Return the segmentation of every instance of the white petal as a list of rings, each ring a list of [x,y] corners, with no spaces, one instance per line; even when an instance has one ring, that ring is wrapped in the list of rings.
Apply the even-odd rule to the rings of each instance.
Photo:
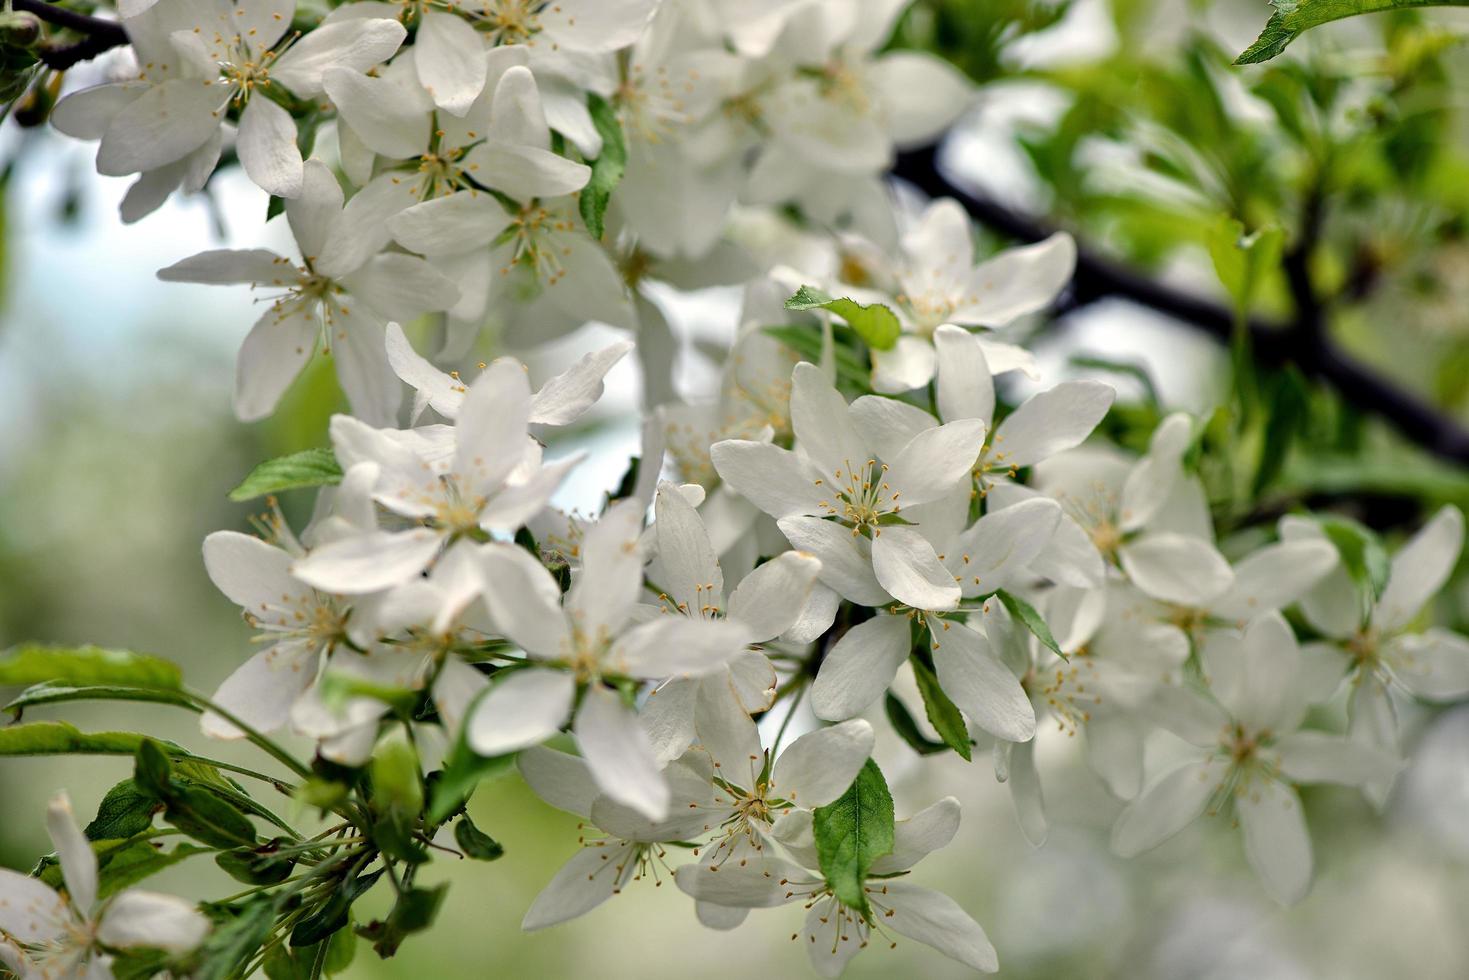
[[[720,477],[736,491],[765,513],[778,519],[793,515],[813,515],[825,513],[822,503],[832,497],[821,474],[809,460],[767,442],[724,440],[710,446],[710,458]]]
[[[1382,655],[1392,669],[1394,677],[1413,694],[1432,701],[1455,700],[1469,693],[1469,639],[1459,634],[1435,627],[1421,634],[1401,635],[1388,641]]]
[[[600,626],[610,635],[616,635],[632,614],[642,588],[643,555],[639,542],[645,503],[628,498],[610,507],[598,521],[586,530],[581,549],[582,568],[564,603],[579,627],[593,635]]]
[[[416,159],[427,150],[430,134],[430,117],[423,92],[400,77],[372,77],[347,68],[331,67],[322,75],[325,91],[361,141],[375,152],[394,159]]]
[[[415,63],[419,80],[440,108],[456,116],[464,116],[484,88],[487,76],[486,49],[484,40],[468,21],[453,13],[428,10],[422,15],[415,39]]]
[[[822,567],[818,558],[799,551],[789,551],[781,554],[759,566],[742,579],[731,595],[728,604],[728,615],[746,627],[753,642],[762,642],[783,634],[797,622],[806,608]]]
[[[915,436],[891,463],[886,479],[902,495],[896,502],[902,506],[921,504],[938,499],[967,480],[984,442],[985,424],[979,419],[962,419],[929,429]]]
[[[395,425],[402,398],[401,383],[388,364],[385,355],[385,331],[383,322],[359,307],[348,312],[338,308],[331,327],[334,331],[332,352],[339,380],[355,416],[370,424],[388,426]]]
[[[1008,784],[1018,823],[1023,833],[1032,846],[1039,847],[1044,844],[1048,834],[1048,827],[1041,784],[1035,762],[1034,753],[1035,741],[1014,744],[1011,754]]]
[[[1120,815],[1112,830],[1112,848],[1121,857],[1132,857],[1161,843],[1177,833],[1203,813],[1210,797],[1218,786],[1218,779],[1206,762],[1186,764],[1172,771],[1145,789]]]
[[[584,761],[578,757],[541,746],[531,746],[517,753],[516,764],[529,787],[546,803],[564,811],[583,817],[590,815],[592,805],[599,792]]]
[[[283,625],[291,623],[294,608],[311,600],[311,589],[292,577],[289,570],[293,559],[290,553],[253,536],[232,531],[219,531],[210,534],[204,541],[203,556],[206,570],[216,587],[234,602],[254,616],[268,623]]]
[[[405,322],[429,311],[446,309],[453,306],[459,295],[458,287],[420,257],[394,253],[384,253],[373,257],[359,270],[351,274],[344,282],[353,296],[371,307],[385,318]]]
[[[658,767],[652,746],[638,723],[636,714],[624,704],[616,693],[601,687],[591,687],[586,691],[573,723],[579,746],[593,777],[606,795],[652,820],[662,820],[667,813],[670,800],[670,789]]]
[[[996,737],[1015,742],[1025,742],[1034,736],[1036,723],[1033,707],[1015,675],[999,659],[984,636],[970,627],[956,623],[933,635],[933,657],[937,676],[944,691],[975,725]]]
[[[487,531],[500,531],[511,533],[526,524],[546,509],[549,501],[569,475],[585,458],[585,453],[580,451],[567,457],[545,464],[522,482],[508,484],[491,498],[480,514],[480,526]]]
[[[51,112],[49,123],[58,131],[78,139],[95,140],[101,139],[116,114],[133,101],[149,90],[151,86],[147,82],[134,81],[98,85],[73,92],[60,100]]]
[[[910,528],[895,525],[882,529],[876,533],[871,546],[873,572],[885,591],[904,604],[916,609],[931,610],[947,610],[956,607],[961,597],[961,590],[951,574],[939,560],[931,544],[920,534]]]
[[[39,880],[5,868],[0,868],[0,933],[24,943],[40,943],[56,938],[70,922],[73,917],[65,902],[58,893]]]
[[[873,390],[883,394],[897,394],[924,387],[934,378],[936,363],[935,347],[928,341],[910,334],[899,335],[894,347],[887,349],[872,348],[870,352],[872,364],[871,379]]]
[[[1314,541],[1285,541],[1259,549],[1238,563],[1234,570],[1235,580],[1230,590],[1213,604],[1211,611],[1214,615],[1244,621],[1265,612],[1282,609],[1294,602],[1319,582],[1338,564],[1337,550],[1324,540]]]
[[[109,946],[159,948],[178,954],[198,947],[211,930],[209,920],[187,901],[173,896],[130,888],[118,894],[108,904],[98,927],[98,939]]]
[[[343,191],[333,172],[319,159],[310,159],[303,164],[303,183],[301,195],[286,202],[285,209],[288,222],[302,255],[313,258],[321,254],[343,209],[344,197]]]
[[[852,421],[863,441],[883,460],[894,461],[908,444],[921,433],[937,426],[932,415],[914,405],[896,399],[870,395],[864,395],[855,400],[850,407]]]
[[[1402,767],[1402,763],[1391,755],[1357,740],[1315,731],[1300,731],[1279,739],[1274,747],[1278,753],[1281,773],[1293,782],[1318,783],[1327,782],[1353,786],[1364,786],[1372,783],[1391,782]]]
[[[927,855],[948,845],[958,831],[961,817],[961,808],[958,800],[951,796],[938,801],[909,818],[895,821],[893,852],[876,859],[869,872],[873,875],[885,875],[907,870]]]
[[[372,593],[408,581],[416,576],[430,563],[444,540],[440,533],[428,528],[413,528],[399,532],[376,531],[324,544],[293,565],[292,572],[297,578],[324,591],[351,595]]]
[[[499,203],[490,195],[477,192],[462,192],[412,205],[394,216],[386,224],[396,241],[411,251],[430,256],[460,253],[488,245],[506,226],[510,219]]]
[[[937,353],[937,406],[940,419],[947,422],[962,419],[979,419],[988,425],[993,417],[995,393],[990,369],[978,340],[967,330],[951,324],[943,324],[934,331],[934,343]]]
[[[1076,246],[1071,237],[1063,232],[1055,234],[1041,242],[1008,250],[990,259],[974,269],[965,286],[965,302],[950,315],[954,322],[993,327],[1004,326],[1019,317],[1045,308],[1069,281],[1075,266]],[[992,370],[999,374],[1000,367],[992,363]]]
[[[659,585],[665,589],[687,616],[703,617],[709,608],[722,606],[724,599],[723,575],[711,545],[708,532],[697,512],[672,483],[663,482],[655,497],[655,529],[658,545],[658,559],[662,569]]]
[[[764,764],[764,755],[758,731],[726,676],[707,677],[699,684],[694,712],[696,734],[699,747],[711,758],[716,776],[748,789],[753,788]]]
[[[1252,621],[1241,636],[1214,631],[1207,636],[1199,653],[1212,693],[1233,717],[1251,730],[1267,729],[1279,733],[1294,731],[1305,709],[1304,694],[1300,685],[1300,651],[1293,632],[1280,613],[1268,613]]]
[[[623,675],[648,679],[657,679],[680,674],[705,674],[723,667],[748,644],[748,632],[738,623],[728,620],[706,620],[674,615],[665,615],[625,631],[606,656],[604,662],[608,668]]]
[[[469,746],[479,755],[496,756],[537,744],[558,732],[570,714],[576,686],[572,674],[558,670],[530,668],[518,670],[493,682],[489,692],[481,698],[466,724],[465,735]]]
[[[1236,811],[1244,836],[1246,854],[1253,869],[1268,893],[1284,906],[1294,904],[1304,897],[1310,886],[1312,866],[1311,842],[1302,811],[1301,802],[1294,789],[1274,779],[1260,779],[1236,797]]]
[[[879,902],[890,907],[894,913],[879,920],[884,927],[932,947],[950,958],[982,972],[994,973],[999,967],[997,955],[984,931],[960,906],[947,896],[900,879],[883,882],[880,888]]]
[[[1121,530],[1136,530],[1151,521],[1168,501],[1181,475],[1182,458],[1192,438],[1192,418],[1184,413],[1175,413],[1165,418],[1154,431],[1148,452],[1127,475],[1120,498],[1119,513]]]
[[[795,880],[807,880],[809,875],[793,865],[778,859],[772,859],[763,866],[751,861],[743,869],[735,862],[714,871],[713,866],[701,862],[682,865],[675,871],[675,881],[681,890],[697,899],[731,907],[750,908],[774,907],[787,902],[788,887],[780,882],[783,877],[793,876]]]
[[[268,98],[254,98],[249,101],[242,115],[237,137],[236,149],[246,173],[255,184],[269,193],[284,198],[293,198],[301,192],[303,179],[303,162],[297,143],[296,122],[286,110]]]
[[[851,785],[872,753],[874,734],[871,724],[861,719],[854,719],[834,726],[807,733],[788,746],[776,760],[771,777],[771,789],[779,796],[807,809],[824,806],[841,796]]]
[[[1228,563],[1210,543],[1199,539],[1171,533],[1148,534],[1124,545],[1119,551],[1119,558],[1123,569],[1132,583],[1153,598],[1193,608],[1205,608],[1232,585],[1235,576]]]
[[[823,473],[848,473],[862,470],[868,459],[868,451],[852,424],[847,403],[815,365],[803,361],[793,370],[790,409],[792,425],[798,444]]]
[[[71,904],[84,916],[90,916],[97,899],[98,885],[98,861],[91,845],[77,825],[67,793],[63,790],[53,797],[48,806],[46,821],[48,833],[56,849]]]
[[[959,536],[954,549],[944,557],[965,596],[982,595],[1011,586],[1050,543],[1062,516],[1060,505],[1048,498],[1036,497],[999,510],[992,510]]]
[[[397,51],[407,34],[403,26],[396,19],[377,17],[373,18],[355,18],[323,23],[300,38],[270,67],[271,78],[300,96],[314,97],[324,92],[323,75],[331,68],[363,72],[387,60]]]
[[[360,268],[391,242],[390,219],[417,202],[413,193],[406,189],[394,173],[390,171],[371,180],[348,200],[330,227],[329,232],[319,247],[314,266],[316,273],[331,278],[344,278]]]
[[[548,380],[532,397],[530,422],[545,425],[567,425],[581,417],[603,395],[605,374],[634,347],[629,341],[619,341],[583,356],[576,364]]]
[[[1115,391],[1111,386],[1093,381],[1068,381],[1033,396],[1002,421],[995,432],[994,445],[997,460],[1019,467],[1029,466],[1058,453],[1078,446],[1088,437],[1108,411],[1115,397]]]
[[[498,488],[525,457],[530,400],[529,384],[523,365],[511,358],[500,358],[491,364],[470,386],[457,416],[453,472],[463,480],[463,490],[484,495]]]
[[[297,280],[297,271],[289,261],[266,249],[233,250],[229,249],[217,249],[199,253],[160,270],[156,275],[162,281],[219,284],[251,283],[274,286],[284,286]]]
[[[858,715],[882,695],[891,683],[898,669],[910,653],[910,633],[908,617],[880,615],[851,628],[835,644],[824,659],[811,689],[812,707],[818,717],[829,720],[844,720]]]
[[[116,176],[147,171],[179,160],[209,140],[218,129],[229,92],[225,85],[193,79],[174,79],[153,87],[117,112],[102,139],[97,158],[98,173]]]
[[[496,543],[488,546],[480,551],[481,569],[485,579],[484,598],[496,629],[531,654],[548,659],[558,657],[570,648],[570,637],[566,619],[561,609],[561,594],[559,586],[542,564],[521,547]]]
[[[620,890],[624,880],[623,868],[637,859],[631,844],[611,838],[587,842],[557,873],[537,897],[523,919],[521,929],[532,931],[561,923],[585,914],[610,898]]]
[[[813,517],[785,517],[778,522],[779,528],[794,547],[814,555],[821,563],[820,580],[848,600],[861,605],[880,606],[887,604],[892,598],[879,582],[873,571],[869,541],[841,525]]]
[[[315,348],[318,326],[314,313],[297,304],[279,310],[267,309],[247,335],[238,354],[233,402],[236,415],[242,421],[254,421],[270,415]]]
[[[574,51],[597,52],[611,52],[632,45],[643,33],[658,6],[656,0],[571,0],[544,9],[539,15],[546,34],[558,44]]]
[[[274,645],[256,654],[233,672],[221,685],[212,699],[215,703],[256,730],[268,733],[280,730],[289,719],[292,706],[296,699],[315,679],[317,665],[314,646],[301,642],[287,642]],[[246,734],[211,710],[201,716],[201,729],[207,736],[224,739],[242,738]]]
[[[1432,520],[1421,529],[1393,557],[1388,582],[1374,612],[1373,623],[1378,630],[1388,632],[1400,629],[1411,621],[1427,601],[1441,589],[1459,558],[1464,538],[1464,521],[1461,512],[1450,504],[1438,511]]]

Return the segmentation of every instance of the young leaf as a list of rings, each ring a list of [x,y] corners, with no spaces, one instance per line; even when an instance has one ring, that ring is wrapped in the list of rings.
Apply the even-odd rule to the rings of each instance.
[[[871,912],[864,886],[870,867],[876,859],[890,853],[894,845],[894,810],[892,798],[880,769],[869,759],[846,792],[827,806],[813,810],[813,830],[820,868],[837,899],[846,906],[867,917]]]
[[[972,759],[969,733],[961,713],[943,691],[934,670],[921,656],[915,655],[910,660],[917,685],[924,701],[925,711],[930,723],[946,744],[968,762]]]
[[[813,286],[803,285],[785,304],[786,309],[794,311],[806,311],[819,308],[828,310],[845,320],[870,347],[880,350],[892,349],[901,334],[901,325],[893,311],[883,304],[862,305],[849,298],[834,298]]]
[[[465,855],[476,860],[493,861],[503,856],[505,850],[501,844],[477,828],[466,814],[455,824],[454,833],[456,841]]]
[[[70,647],[24,644],[12,648],[0,656],[0,686],[37,684],[48,682],[80,687],[99,685],[176,690],[182,686],[181,669],[168,661],[149,655],[92,646]]]
[[[129,887],[193,855],[207,853],[207,849],[188,843],[180,843],[172,851],[165,851],[158,842],[146,838],[134,839],[92,841],[91,845],[97,860],[99,872],[99,897],[105,898]],[[32,874],[51,887],[58,888],[63,884],[61,867],[55,854],[40,859]]]
[[[218,921],[199,951],[196,966],[191,975],[194,980],[224,980],[236,974],[242,964],[246,964],[269,936],[277,911],[275,897],[261,894],[245,904],[230,919]]]
[[[627,153],[624,135],[615,110],[607,101],[595,94],[588,94],[588,107],[594,126],[602,139],[602,148],[598,157],[590,162],[592,172],[588,183],[579,193],[579,210],[588,231],[594,239],[602,239],[604,232],[604,219],[612,191],[620,181],[626,169]]]
[[[277,883],[289,877],[295,865],[295,858],[288,854],[280,854],[275,850],[281,842],[279,838],[257,848],[243,848],[219,852],[214,859],[217,865],[235,879],[243,883],[260,885]]]
[[[1396,9],[1430,6],[1469,6],[1469,0],[1272,0],[1275,10],[1257,40],[1236,59],[1235,64],[1242,65],[1262,63],[1276,57],[1293,41],[1307,30],[1341,18]]]
[[[1024,599],[1004,590],[998,590],[995,594],[1012,616],[1019,621],[1045,646],[1064,660],[1070,659],[1060,648],[1044,620],[1036,609]]]
[[[885,700],[885,712],[894,729],[903,740],[920,755],[931,755],[949,750],[950,746],[944,743],[930,740],[924,736],[912,715],[900,699],[888,691]]]
[[[1327,517],[1318,519],[1322,529],[1337,550],[1344,567],[1358,591],[1361,604],[1361,617],[1365,621],[1370,614],[1373,605],[1381,596],[1386,586],[1390,570],[1390,561],[1378,536],[1370,529],[1346,517]]]
[[[815,365],[821,362],[823,351],[823,339],[820,331],[809,325],[764,326],[763,331],[792,350],[803,359]],[[862,391],[868,390],[870,385],[870,371],[863,359],[849,346],[843,343],[833,343],[831,349],[839,387],[850,388]]]
[[[444,884],[431,888],[416,888],[403,892],[398,898],[386,921],[375,921],[361,931],[362,935],[373,942],[374,949],[381,958],[392,957],[408,934],[426,929],[432,924],[447,892],[448,885]]]
[[[191,837],[218,848],[250,847],[256,843],[257,835],[249,819],[234,806],[220,797],[200,787],[175,785],[166,800],[164,820]]]
[[[31,686],[2,708],[18,720],[27,708],[38,705],[90,700],[134,701],[166,704],[199,712],[197,705],[180,692],[165,689],[101,685],[75,686],[61,682],[46,682]]]
[[[314,448],[262,462],[253,469],[238,486],[229,492],[229,499],[240,502],[287,490],[337,484],[342,480],[343,472],[332,451],[325,448]]]
[[[324,904],[314,912],[301,920],[293,930],[290,937],[290,943],[293,947],[312,946],[327,938],[348,925],[352,906],[358,898],[372,887],[383,873],[383,868],[371,873],[353,876],[332,891]]]

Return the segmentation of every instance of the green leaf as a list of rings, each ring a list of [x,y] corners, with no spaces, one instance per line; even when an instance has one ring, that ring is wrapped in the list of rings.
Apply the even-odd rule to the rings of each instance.
[[[602,140],[602,148],[599,156],[590,162],[591,174],[588,183],[579,193],[579,210],[588,231],[594,239],[601,239],[605,231],[604,220],[611,194],[622,178],[626,168],[627,152],[624,135],[615,110],[607,101],[595,94],[588,94],[588,107],[593,124]]]
[[[1070,659],[1060,648],[1044,620],[1036,609],[1024,599],[1003,589],[997,591],[995,595],[1014,618],[1018,620],[1045,646],[1064,660]]]
[[[273,896],[261,895],[248,902],[231,918],[222,922],[217,922],[199,952],[195,969],[191,975],[194,980],[225,980],[235,975],[252,957],[269,936],[276,917],[276,902]]]
[[[1305,378],[1294,365],[1288,365],[1271,380],[1266,397],[1269,408],[1261,420],[1264,428],[1260,451],[1252,483],[1252,493],[1256,498],[1279,478],[1284,469],[1291,447],[1304,432],[1310,417],[1310,392]]]
[[[0,728],[0,756],[25,756],[71,754],[106,754],[133,755],[146,737],[135,733],[121,732],[83,733],[68,723],[56,721],[26,723]]]
[[[290,937],[290,944],[295,947],[312,946],[327,938],[348,925],[352,906],[358,898],[372,887],[384,872],[380,869],[369,874],[353,876],[331,892],[326,902],[312,914],[302,919],[293,930]]]
[[[23,644],[10,649],[0,656],[0,685],[31,685],[49,682],[81,687],[98,685],[175,690],[181,688],[182,676],[178,666],[158,657],[126,651],[106,649],[94,646],[62,647],[33,644]]]
[[[118,783],[108,792],[99,805],[96,817],[85,827],[84,834],[90,840],[102,840],[131,838],[152,828],[154,815],[163,808],[156,796],[138,787],[132,778]]]
[[[1237,312],[1247,313],[1267,272],[1278,268],[1284,241],[1283,228],[1274,225],[1266,226],[1247,235],[1243,223],[1224,213],[1205,229],[1205,241],[1217,275],[1232,300]]]
[[[1290,43],[1307,30],[1338,19],[1364,14],[1382,12],[1397,9],[1436,6],[1469,6],[1469,0],[1271,0],[1275,10],[1257,40],[1236,59],[1235,64],[1240,65],[1263,63],[1279,55]]]
[[[323,970],[328,976],[342,973],[349,968],[355,957],[358,937],[352,929],[344,928],[331,936]]]
[[[432,888],[414,888],[400,894],[385,922],[375,921],[362,930],[362,934],[373,942],[374,949],[380,957],[387,958],[393,956],[409,934],[427,929],[433,923],[447,893],[448,885],[443,884]]]
[[[164,820],[195,839],[219,848],[247,847],[256,844],[257,836],[254,826],[242,812],[229,802],[201,787],[175,785],[165,802]]]
[[[813,830],[820,868],[837,899],[849,908],[869,918],[871,911],[864,885],[873,862],[892,851],[894,844],[894,806],[888,787],[880,769],[869,759],[846,792],[827,806],[813,810]]]
[[[910,660],[916,681],[924,702],[925,712],[930,723],[946,744],[967,761],[972,761],[971,743],[968,730],[960,711],[946,695],[940,685],[934,670],[922,656],[914,655]]]
[[[134,785],[158,799],[165,799],[172,790],[172,765],[167,755],[159,744],[151,739],[145,739],[140,745],[135,756],[135,766]]]
[[[830,311],[845,320],[860,337],[872,348],[882,350],[893,349],[901,333],[901,326],[897,317],[890,308],[882,304],[863,305],[849,298],[834,298],[813,286],[803,285],[785,304],[786,309],[794,311],[806,311],[819,308]]]
[[[465,855],[473,859],[488,861],[496,860],[504,855],[504,849],[501,844],[477,828],[466,814],[455,824],[454,833],[456,841]]]
[[[377,818],[372,829],[375,842],[387,854],[399,860],[421,864],[429,856],[415,840],[415,832],[423,809],[424,795],[417,753],[405,739],[389,739],[379,745],[371,761],[372,805]]]
[[[1337,550],[1343,564],[1359,593],[1361,618],[1364,623],[1370,616],[1373,605],[1383,594],[1390,572],[1390,561],[1380,539],[1372,530],[1349,518],[1335,517],[1317,518],[1323,531]]]
[[[188,709],[197,712],[201,710],[187,696],[179,692],[163,689],[105,685],[75,686],[62,682],[46,682],[30,686],[3,708],[18,719],[28,707],[76,701],[99,700],[149,702],[167,704]]]
[[[165,851],[159,843],[147,837],[132,839],[90,841],[97,859],[99,878],[99,897],[105,898],[137,883],[193,855],[207,853],[207,849],[188,843],[181,843],[171,850]],[[62,884],[62,871],[56,855],[49,855],[41,859],[32,873],[50,887],[59,888]]]
[[[803,359],[814,364],[821,363],[823,352],[823,339],[820,329],[809,325],[764,326],[763,331],[792,350]],[[833,343],[831,349],[839,387],[848,387],[864,391],[868,390],[870,385],[870,371],[862,357],[844,343]]]
[[[894,729],[907,744],[921,755],[930,755],[948,751],[951,747],[945,743],[930,740],[922,733],[912,715],[902,701],[889,691],[885,699],[885,712]]]
[[[271,494],[293,489],[338,484],[341,480],[343,472],[332,451],[326,448],[314,448],[259,463],[239,485],[229,492],[229,499],[240,502]]]
[[[217,865],[235,879],[243,883],[260,885],[277,883],[289,877],[295,866],[295,857],[288,854],[280,854],[276,850],[283,841],[276,839],[264,845],[254,848],[242,848],[219,852],[214,859]]]

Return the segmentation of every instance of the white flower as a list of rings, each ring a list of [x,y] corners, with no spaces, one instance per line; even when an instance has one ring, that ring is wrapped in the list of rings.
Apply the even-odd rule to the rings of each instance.
[[[735,622],[659,614],[637,602],[642,591],[641,502],[627,499],[613,506],[587,531],[581,548],[582,566],[563,602],[560,587],[541,563],[522,548],[497,544],[485,547],[482,560],[486,601],[497,629],[529,654],[529,663],[498,678],[467,723],[468,744],[481,755],[498,755],[538,743],[557,732],[574,713],[572,731],[597,783],[605,794],[655,821],[666,815],[670,796],[650,740],[616,687],[627,683],[718,670],[749,643],[748,631]]]
[[[304,174],[294,119],[272,96],[312,98],[321,94],[322,72],[331,64],[365,71],[393,56],[407,34],[395,20],[331,16],[304,37],[289,36],[295,0],[257,0],[238,4],[221,0],[165,0],[138,16],[124,21],[144,68],[138,81],[96,87],[69,96],[61,124],[66,133],[101,140],[96,168],[108,176],[150,171],[172,164],[215,139],[229,109],[240,109],[237,152],[250,179],[271,194],[293,199],[303,191]]]
[[[1305,714],[1307,699],[1299,646],[1289,627],[1277,612],[1254,620],[1243,633],[1209,633],[1200,652],[1214,701],[1182,692],[1166,716],[1165,726],[1204,751],[1198,761],[1187,762],[1152,782],[1119,817],[1112,834],[1113,849],[1128,857],[1161,843],[1205,812],[1218,813],[1231,805],[1244,835],[1247,858],[1267,891],[1283,905],[1299,901],[1309,888],[1312,866],[1311,845],[1295,783],[1329,782],[1360,787],[1391,778],[1400,764],[1390,755],[1350,739],[1312,731],[1298,731]]]
[[[195,949],[209,933],[209,921],[189,903],[168,895],[132,888],[99,900],[98,863],[92,847],[77,826],[65,791],[52,798],[47,814],[47,826],[59,858],[66,889],[64,895],[34,878],[0,867],[0,964],[17,974],[20,980],[105,980],[112,977],[111,960],[104,948],[155,948],[178,954]]]
[[[1421,610],[1443,586],[1459,558],[1464,538],[1464,520],[1458,508],[1446,505],[1393,556],[1386,588],[1364,617],[1357,590],[1343,566],[1338,566],[1301,598],[1300,607],[1307,621],[1327,639],[1304,647],[1313,669],[1320,671],[1327,684],[1320,693],[1326,696],[1344,677],[1351,682],[1349,709],[1352,735],[1395,755],[1398,750],[1397,717],[1388,691],[1394,687],[1430,701],[1454,700],[1469,693],[1469,641],[1459,634],[1435,627],[1415,629]],[[1281,523],[1281,535],[1287,541],[1319,544],[1326,540],[1318,524],[1305,518],[1284,518]],[[1372,794],[1379,803],[1384,799],[1387,787],[1377,786]]]
[[[485,540],[492,531],[512,533],[542,509],[581,456],[576,454],[542,466],[539,446],[526,434],[532,401],[523,366],[512,359],[499,359],[483,372],[467,392],[455,426],[412,430],[376,429],[350,416],[334,415],[330,428],[337,457],[344,467],[368,461],[379,466],[373,497],[382,507],[416,524],[403,530],[381,529],[323,544],[295,564],[292,571],[298,578],[326,591],[353,594],[372,592],[408,581],[426,567],[444,546],[464,538]]]
[[[921,577],[934,581],[934,569],[942,569],[930,544],[904,526],[903,508],[935,501],[947,495],[967,477],[982,444],[983,422],[962,419],[924,431],[907,440],[892,440],[880,425],[884,420],[847,404],[814,365],[799,363],[792,374],[791,416],[797,444],[803,455],[763,442],[725,439],[710,449],[713,463],[723,480],[757,507],[781,522],[783,532],[823,561],[822,580],[843,595],[873,606],[886,601],[881,589],[901,598],[907,583]]]
[[[863,889],[873,910],[871,919],[839,902],[818,868],[810,811],[791,810],[776,825],[775,836],[799,864],[772,858],[745,868],[727,867],[713,875],[702,865],[684,865],[674,875],[680,888],[704,903],[756,909],[801,901],[807,913],[801,930],[793,936],[807,951],[812,967],[823,977],[838,977],[852,956],[867,946],[874,932],[892,943],[892,933],[919,941],[978,971],[996,972],[999,960],[983,929],[948,896],[910,883],[902,875],[921,859],[951,841],[959,826],[959,803],[950,796],[907,819],[896,821],[893,852],[874,861]]]
[[[583,356],[573,366],[549,379],[532,395],[528,420],[529,424],[553,427],[565,426],[579,420],[604,392],[603,380],[608,372],[633,346],[629,341],[619,341]],[[415,351],[397,324],[388,324],[386,335],[388,361],[398,377],[416,391],[411,421],[416,423],[424,410],[430,408],[446,419],[455,420],[468,392],[468,384],[455,373],[442,372]]]
[[[393,422],[401,397],[401,386],[386,362],[384,329],[387,319],[408,320],[428,310],[445,309],[457,299],[457,288],[420,258],[396,253],[375,254],[376,245],[364,250],[364,238],[371,238],[371,215],[344,202],[341,189],[328,167],[314,159],[305,165],[305,185],[300,195],[286,204],[286,215],[303,257],[301,267],[266,249],[207,251],[183,260],[157,273],[164,281],[251,285],[284,289],[250,331],[239,353],[234,401],[237,416],[246,421],[268,416],[318,345],[334,353],[339,378],[358,415],[379,425]]]

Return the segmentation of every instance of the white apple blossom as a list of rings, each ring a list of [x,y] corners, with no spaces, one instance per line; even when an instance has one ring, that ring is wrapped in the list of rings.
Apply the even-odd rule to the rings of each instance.
[[[130,887],[108,897],[99,897],[98,861],[90,843],[76,825],[68,795],[63,790],[52,799],[47,809],[47,827],[60,862],[66,892],[61,893],[34,878],[0,867],[0,963],[22,980],[101,980],[112,977],[110,950],[148,947],[183,954],[197,947],[209,933],[210,922],[189,903],[173,896]]]

